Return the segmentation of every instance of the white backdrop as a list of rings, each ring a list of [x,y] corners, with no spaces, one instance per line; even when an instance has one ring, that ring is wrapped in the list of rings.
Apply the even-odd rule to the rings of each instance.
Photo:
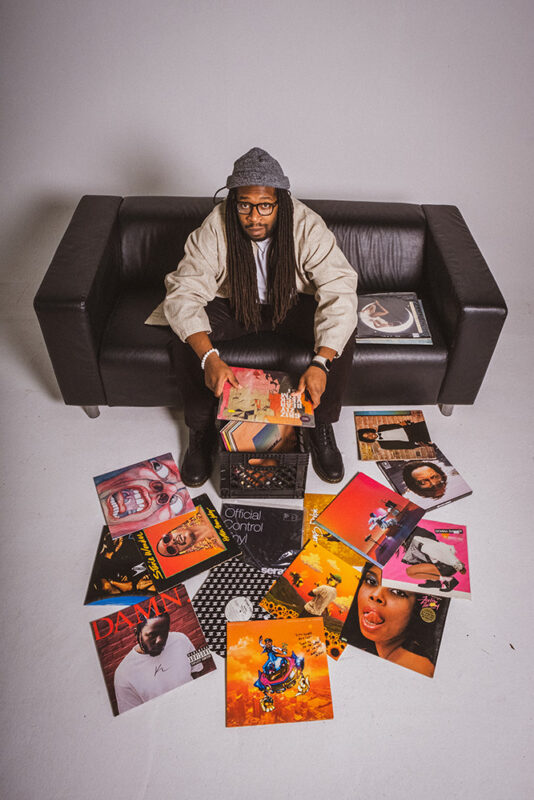
[[[320,799],[449,797],[494,800],[532,797],[532,678],[531,535],[525,510],[531,506],[532,376],[526,361],[531,351],[533,278],[531,247],[534,127],[532,96],[534,6],[530,0],[222,0],[3,0],[0,14],[1,104],[0,259],[2,518],[0,594],[4,611],[0,677],[3,740],[0,794],[11,800],[83,800],[91,798],[266,798],[289,793]],[[461,209],[505,296],[511,312],[476,404],[443,418],[435,407],[424,410],[435,439],[472,485],[473,496],[444,508],[438,518],[468,525],[474,600],[453,604],[434,682],[353,651],[331,667],[335,722],[224,730],[224,663],[219,659],[215,676],[112,720],[87,623],[100,612],[81,605],[102,522],[90,476],[170,449],[176,454],[176,420],[164,409],[105,409],[96,421],[63,406],[31,304],[37,288],[79,198],[85,193],[210,195],[223,185],[235,158],[255,145],[278,157],[298,197],[456,204]],[[344,408],[338,436],[348,470],[357,470],[351,409]],[[330,491],[311,474],[307,491]]]

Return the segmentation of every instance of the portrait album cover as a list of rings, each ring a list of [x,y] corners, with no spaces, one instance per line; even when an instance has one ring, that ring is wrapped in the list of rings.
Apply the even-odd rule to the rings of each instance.
[[[259,602],[264,596],[273,581],[273,577],[263,573],[255,567],[244,561],[243,556],[239,556],[210,571],[206,579],[192,599],[193,605],[210,649],[221,657],[226,658],[226,622],[271,618],[269,614],[259,606]]]
[[[302,532],[303,510],[296,508],[285,508],[228,503],[222,503],[221,516],[225,528],[239,546],[246,561],[274,579],[285,571],[302,547]]]
[[[105,521],[113,538],[137,532],[145,527],[170,519],[193,509],[193,505],[190,495],[181,478],[179,470],[171,454],[167,453],[162,455],[105,473],[93,478]]]
[[[192,606],[186,588],[182,585],[177,585],[168,590],[90,623],[97,651],[114,715],[120,714],[215,670],[215,664]]]
[[[89,582],[84,604],[116,604],[127,605],[145,599],[157,592],[153,582],[132,535],[127,535],[114,539],[110,535],[108,528],[104,525],[100,538]]]
[[[419,410],[409,410],[407,411],[354,411],[354,417],[357,442],[360,460],[390,460],[431,459],[436,457],[436,447],[431,441],[424,417],[423,412]]]
[[[419,460],[392,460],[376,461],[377,465],[388,481],[398,493],[421,506],[426,510],[434,509],[472,494],[472,490],[464,479],[437,446],[435,459]]]
[[[353,566],[360,571],[366,562],[364,557],[342,542],[335,536],[316,524],[317,517],[336,496],[335,494],[305,493],[303,501],[304,518],[303,522],[302,545],[312,540]]]
[[[363,473],[358,472],[355,476],[317,517],[316,524],[335,536],[354,549],[367,560],[381,567],[387,563],[400,545],[408,536],[424,514],[424,510]]]
[[[234,421],[228,423],[221,428],[220,433],[224,446],[228,451],[237,452],[295,452],[298,448],[295,426],[289,425],[279,425],[268,423]]]
[[[358,318],[356,334],[356,343],[361,344],[408,344],[431,345],[432,340],[421,300],[413,292],[401,292],[397,293],[381,293],[370,295],[360,295],[358,303]]]
[[[426,594],[385,587],[382,583],[381,569],[368,562],[364,567],[357,592],[342,631],[342,640],[346,643],[428,677],[433,677],[450,599]]]
[[[226,727],[232,727],[333,719],[333,709],[322,619],[317,616],[304,619],[264,620],[227,622],[226,694]]]
[[[360,574],[354,567],[313,541],[309,541],[286,571],[270,588],[260,602],[260,606],[273,616],[279,618],[305,618],[314,616],[321,617],[324,623],[326,648],[328,655],[337,660],[341,655],[346,646],[341,640],[341,631],[358,585]]]
[[[313,406],[310,400],[306,399],[303,393],[297,394],[288,374],[283,372],[269,371],[237,367],[232,368],[240,384],[237,388],[226,382],[219,402],[218,419],[227,420],[236,420],[308,427],[315,427]]]
[[[193,499],[194,509],[176,518],[148,527],[134,535],[137,546],[158,591],[165,589],[224,562],[240,554],[240,548],[226,530],[213,504],[207,495],[203,494]]]
[[[389,588],[404,589],[434,595],[471,599],[466,527],[462,525],[425,520],[421,520],[419,524],[391,558],[382,570],[382,583]]]

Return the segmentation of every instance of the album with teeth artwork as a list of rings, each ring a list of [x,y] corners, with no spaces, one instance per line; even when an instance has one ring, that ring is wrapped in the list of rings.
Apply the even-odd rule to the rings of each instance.
[[[289,618],[318,616],[322,618],[324,623],[327,654],[337,661],[346,647],[341,640],[341,631],[358,585],[360,574],[354,567],[313,541],[309,541],[281,577],[271,586],[260,603],[261,607],[274,617],[281,618]]]
[[[126,605],[143,600],[156,593],[152,579],[140,554],[132,534],[113,539],[110,534],[108,529],[105,525],[102,530],[84,603],[93,605],[98,604],[117,604]]]
[[[345,643],[426,676],[433,678],[450,599],[401,589],[385,587],[382,578],[382,570],[369,562],[364,568],[356,594],[343,628],[341,636]]]
[[[226,692],[226,727],[232,727],[332,719],[333,713],[328,662],[325,647],[323,621],[319,616],[303,619],[291,619],[227,622]]]
[[[402,543],[409,535],[424,514],[424,510],[363,473],[359,472],[341,491],[335,498],[317,517],[316,524],[335,536],[380,568],[384,566]]]
[[[102,510],[112,538],[134,533],[144,528],[170,519],[193,509],[193,504],[188,491],[181,478],[179,470],[171,454],[168,453],[102,474],[93,478]]]
[[[114,715],[121,714],[216,670],[215,664],[185,587],[178,585],[171,589],[91,622],[91,628]]]
[[[208,495],[204,494],[193,499],[193,510],[174,518],[164,521],[138,532],[134,536],[139,552],[158,591],[165,589],[224,562],[240,554],[240,548],[228,532]]]

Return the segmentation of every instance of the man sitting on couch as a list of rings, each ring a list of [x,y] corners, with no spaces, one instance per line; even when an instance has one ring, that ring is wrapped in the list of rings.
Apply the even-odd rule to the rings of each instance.
[[[188,486],[199,486],[209,477],[215,434],[214,422],[216,402],[226,381],[239,385],[231,367],[221,359],[215,344],[254,332],[272,331],[286,338],[300,340],[316,353],[300,379],[297,391],[307,391],[315,408],[316,427],[310,430],[312,463],[319,477],[330,482],[342,481],[344,473],[342,458],[335,441],[332,425],[340,416],[342,395],[351,367],[357,318],[356,274],[340,250],[322,218],[290,195],[289,182],[277,161],[261,148],[253,148],[235,162],[233,173],[227,178],[228,198],[217,206],[187,240],[184,256],[176,270],[165,277],[167,292],[163,307],[167,321],[177,335],[173,353],[185,378],[182,387],[186,425],[189,430],[189,444],[181,468],[181,477]]]

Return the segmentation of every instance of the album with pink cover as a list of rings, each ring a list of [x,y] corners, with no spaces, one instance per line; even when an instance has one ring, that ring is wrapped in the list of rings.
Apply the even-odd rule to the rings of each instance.
[[[430,594],[470,599],[470,584],[466,529],[464,525],[422,520],[384,567],[382,573],[382,582],[386,587],[408,590]]]
[[[144,528],[170,519],[193,509],[193,503],[171,453],[167,453],[99,475],[93,478],[102,510],[112,538],[134,533]]]

